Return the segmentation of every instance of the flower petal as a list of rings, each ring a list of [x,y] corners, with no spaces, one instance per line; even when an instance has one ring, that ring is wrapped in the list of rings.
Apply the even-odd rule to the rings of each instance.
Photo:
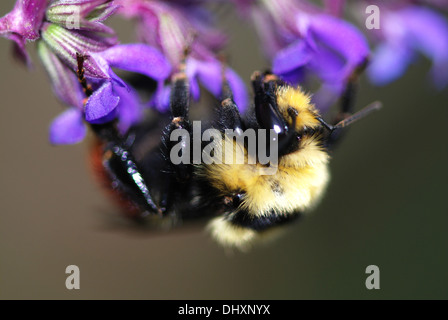
[[[371,82],[377,85],[385,85],[397,79],[403,75],[412,59],[412,51],[403,44],[391,44],[385,43],[380,45],[379,45],[374,53],[373,58],[367,70],[367,74]]]
[[[240,112],[244,112],[248,106],[248,93],[245,84],[239,76],[233,69],[227,68],[226,73],[226,77],[233,95],[234,101],[240,111]]]
[[[12,11],[0,19],[0,35],[15,42],[14,47],[14,54],[20,61],[30,67],[32,66],[31,60],[25,48],[26,40],[30,40],[32,41],[36,40],[40,37],[39,30],[42,24],[48,0],[18,0],[15,5]]]
[[[85,124],[82,117],[82,112],[75,108],[70,108],[58,116],[52,123],[50,127],[49,139],[52,144],[74,144],[79,142],[83,140],[87,132]]]
[[[217,98],[220,99],[222,92],[222,74],[223,66],[221,62],[217,60],[202,61],[191,58],[189,60],[189,69],[187,68],[188,75],[192,92],[193,96],[199,93],[199,87],[196,79],[198,79],[205,88]],[[226,78],[233,93],[233,97],[235,102],[241,111],[243,111],[247,108],[248,102],[248,94],[244,83],[234,70],[230,68],[226,68]]]
[[[281,75],[289,72],[305,65],[309,62],[312,57],[312,53],[304,40],[298,40],[279,52],[274,58],[272,63],[273,65],[273,73]]]
[[[115,93],[120,96],[120,100],[117,109],[119,121],[117,126],[121,133],[125,134],[131,126],[137,123],[142,120],[143,114],[143,108],[138,95],[136,91],[129,87],[130,88],[129,92],[126,88],[118,87],[114,88]]]
[[[150,46],[142,44],[129,44],[125,45],[118,45],[97,54],[107,61],[110,66],[129,71],[143,74],[156,80],[164,80],[171,74],[171,65],[160,51]]]
[[[448,84],[448,22],[443,16],[427,8],[414,6],[411,6],[399,12],[406,24],[406,30],[408,35],[406,39],[408,44],[421,52],[432,60],[433,66],[431,72],[434,82],[438,87],[442,88]]]
[[[18,0],[15,5],[12,11],[0,19],[0,35],[11,33],[15,33],[27,40],[35,41],[40,37],[39,32],[40,27],[42,24],[48,0]]]
[[[87,36],[80,31],[68,30],[56,24],[44,23],[42,30],[42,37],[48,46],[68,67],[74,71],[76,71],[78,67],[77,60],[77,53],[89,55],[91,53],[102,51],[117,43],[116,42],[116,38],[112,38],[96,37],[92,35]],[[84,66],[86,77],[108,79],[109,75],[106,71],[99,67],[94,59],[85,59]]]
[[[65,0],[53,1],[46,12],[47,20],[57,24],[68,29],[74,29],[91,31],[96,32],[101,32],[110,34],[114,34],[114,30],[111,28],[101,23],[103,21],[115,13],[119,6],[113,4],[113,1],[103,0],[73,0],[69,1]]]
[[[120,96],[116,95],[113,89],[113,85],[111,81],[106,81],[98,90],[94,91],[86,103],[85,112],[86,121],[93,123],[97,123],[97,121],[104,122],[106,121],[103,118],[107,116],[113,112],[117,106],[120,100]]]
[[[13,53],[14,57],[18,59],[21,63],[25,64],[30,69],[33,65],[30,57],[26,49],[25,44],[26,46],[26,40],[18,34],[12,33],[5,36],[8,39],[14,41],[13,46]]]
[[[170,103],[171,87],[170,85],[164,85],[162,81],[158,83],[156,91],[151,99],[148,104],[149,107],[154,107],[158,110],[162,112],[164,112],[168,111],[170,107]]]
[[[199,100],[200,94],[200,89],[199,84],[196,77],[198,70],[198,64],[199,62],[195,59],[191,57],[187,59],[186,66],[186,74],[189,80],[190,90],[191,95],[194,100]]]
[[[401,11],[400,14],[405,22],[407,31],[411,34],[407,40],[411,42],[413,46],[420,50],[426,55],[433,60],[444,60],[448,59],[448,22],[443,16],[429,9],[423,7],[411,6]]]
[[[327,49],[326,58],[331,51],[335,57],[334,62],[341,58],[345,61],[343,70],[341,70],[341,78],[345,79],[358,67],[364,63],[369,55],[369,48],[366,39],[359,30],[349,23],[331,16],[321,14],[313,16],[310,29],[310,35],[313,39],[311,40],[318,46],[317,50]]]
[[[337,17],[341,17],[343,14],[344,9],[346,0],[325,0],[324,2],[326,11],[330,14]]]
[[[196,60],[197,64],[196,76],[199,80],[213,95],[217,97],[221,94],[222,88],[222,64],[218,60],[206,61],[200,61]]]

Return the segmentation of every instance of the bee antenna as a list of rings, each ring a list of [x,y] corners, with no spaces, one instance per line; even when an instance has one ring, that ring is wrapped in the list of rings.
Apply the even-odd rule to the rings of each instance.
[[[362,118],[363,118],[368,115],[374,111],[376,111],[382,108],[382,103],[378,101],[375,101],[347,118],[341,121],[334,126],[334,129],[342,128],[347,126],[352,123],[353,123]]]
[[[382,108],[382,103],[378,101],[375,101],[352,115],[339,122],[335,125],[331,125],[324,121],[321,117],[317,117],[316,119],[327,129],[332,133],[334,130],[346,127],[347,126],[368,115],[374,111],[376,111]]]
[[[330,131],[330,133],[334,131],[334,126],[329,124],[324,120],[320,117],[315,118],[328,130]]]

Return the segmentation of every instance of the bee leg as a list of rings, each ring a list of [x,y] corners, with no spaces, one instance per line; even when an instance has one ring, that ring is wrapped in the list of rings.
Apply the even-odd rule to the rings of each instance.
[[[138,164],[128,146],[118,132],[113,122],[103,124],[91,124],[91,128],[102,141],[106,142],[106,146],[104,154],[104,167],[108,173],[113,183],[117,184],[118,188],[128,195],[132,195],[131,200],[148,213],[161,214],[162,210],[154,201],[152,197],[147,184],[142,174]]]
[[[346,84],[344,91],[340,99],[340,105],[338,113],[333,121],[333,125],[343,120],[352,114],[354,109],[354,104],[356,97],[358,82],[357,77],[351,77]]]
[[[167,162],[167,171],[175,173],[176,180],[179,182],[185,182],[190,178],[192,170],[191,159],[192,133],[192,126],[189,117],[189,107],[190,97],[188,79],[184,71],[186,69],[181,66],[181,71],[174,75],[173,80],[170,101],[170,106],[172,118],[171,122],[165,129],[164,134],[162,139],[163,145],[162,151]],[[179,163],[172,161],[171,156],[172,150],[177,156],[181,155],[181,158],[185,160]]]
[[[89,124],[93,131],[100,140],[106,143],[107,146],[104,151],[104,167],[110,178],[112,183],[118,185],[118,188],[125,192],[125,194],[132,194],[133,195],[131,200],[144,210],[150,213],[162,214],[162,210],[156,205],[149,191],[149,189],[142,175],[138,164],[130,150],[126,141],[117,130],[115,121],[102,124]],[[78,79],[82,86],[87,99],[93,93],[91,85],[88,84],[84,74],[84,63],[88,56],[76,53],[78,68],[77,73]]]
[[[170,99],[170,107],[171,113],[173,118],[180,117],[188,120],[189,113],[190,91],[189,87],[188,78],[185,72],[185,67],[182,67],[180,72],[176,73],[173,77],[172,89]]]
[[[232,98],[227,98],[222,101],[220,106],[217,110],[217,119],[215,127],[222,132],[225,132],[226,129],[230,129],[234,130],[234,132],[238,134],[243,131],[243,125],[238,107],[235,103]]]
[[[358,85],[359,76],[367,66],[367,60],[354,71],[347,81],[343,92],[341,96],[339,106],[339,110],[332,122],[332,126],[336,124],[350,116],[351,116],[354,110],[354,106]],[[346,130],[337,130],[332,133],[327,142],[327,148],[332,149],[340,140],[344,134],[345,134]]]
[[[253,89],[255,95],[263,96],[266,93],[274,93],[273,91],[279,86],[285,85],[285,82],[269,71],[264,72],[263,74],[256,70],[251,77],[251,81]]]
[[[236,104],[233,99],[233,94],[229,84],[225,76],[225,71],[223,66],[223,73],[222,96],[221,105],[217,108],[216,113],[216,119],[215,127],[222,132],[225,132],[226,129],[232,129],[235,131],[242,131],[243,125],[240,112]]]

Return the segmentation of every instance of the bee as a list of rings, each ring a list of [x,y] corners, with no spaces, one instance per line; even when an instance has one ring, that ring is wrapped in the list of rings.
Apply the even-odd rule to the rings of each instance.
[[[200,132],[213,128],[215,133],[213,141],[207,144],[201,141],[200,147],[203,152],[208,144],[220,160],[230,153],[244,162],[221,161],[209,163],[194,161],[190,147],[195,143],[193,123],[189,117],[190,92],[188,79],[183,68],[173,77],[170,101],[170,109],[168,113],[153,112],[147,120],[131,128],[125,136],[120,136],[113,123],[91,125],[98,138],[93,154],[97,174],[113,195],[123,206],[130,217],[150,224],[174,226],[186,221],[208,218],[207,229],[216,241],[226,247],[245,249],[250,247],[260,239],[268,237],[292,222],[317,205],[323,196],[330,178],[329,169],[329,152],[336,141],[342,128],[380,107],[380,103],[374,103],[351,116],[347,116],[351,105],[346,98],[337,116],[343,120],[333,125],[324,121],[318,110],[311,102],[311,97],[300,88],[289,85],[270,72],[255,72],[251,78],[254,95],[254,104],[245,115],[241,115],[224,78],[222,102],[215,108],[214,115]],[[248,130],[252,130],[258,142],[256,149],[273,150],[276,159],[263,163],[257,152],[250,152],[249,139],[232,139],[243,136]],[[182,156],[187,161],[173,162],[173,154]],[[173,133],[182,130],[186,135],[173,139]],[[229,137],[227,130],[234,132],[235,137]],[[82,62],[78,73],[82,75]],[[348,87],[347,96],[353,91]]]

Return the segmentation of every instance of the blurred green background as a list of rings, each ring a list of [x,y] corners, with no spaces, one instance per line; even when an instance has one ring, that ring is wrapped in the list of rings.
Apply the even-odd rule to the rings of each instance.
[[[433,90],[427,77],[429,62],[422,60],[410,69],[402,79],[384,88],[374,88],[363,80],[358,96],[358,108],[378,99],[384,103],[383,110],[355,124],[334,154],[331,164],[332,179],[326,196],[319,207],[275,242],[255,249],[247,253],[228,253],[220,247],[200,228],[187,228],[160,234],[137,231],[127,222],[121,219],[116,208],[110,203],[91,176],[88,166],[88,141],[72,146],[51,147],[47,139],[49,122],[64,109],[53,95],[32,43],[28,44],[36,67],[31,73],[13,60],[9,41],[0,38],[0,284],[0,299],[448,299],[448,134],[448,93]],[[223,15],[223,28],[232,34],[228,50],[230,64],[247,82],[253,70],[262,70],[269,66],[260,53],[254,30],[225,11]],[[65,286],[65,267],[73,264],[79,266],[81,273],[81,289],[69,291]],[[367,265],[377,265],[380,269],[381,290],[367,290],[365,286]],[[109,24],[118,28],[126,40],[133,29],[115,17]],[[14,0],[0,2],[0,17],[12,8]]]

